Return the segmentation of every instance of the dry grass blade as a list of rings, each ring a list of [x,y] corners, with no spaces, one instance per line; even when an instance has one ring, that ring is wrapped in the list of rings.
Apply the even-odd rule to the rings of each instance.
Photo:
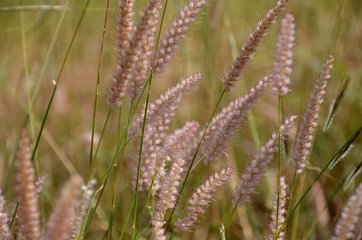
[[[323,130],[326,131],[328,130],[331,124],[340,105],[342,100],[346,93],[347,92],[350,81],[350,77],[349,76],[344,78],[338,93],[331,106],[330,109],[327,119],[325,123],[324,128]]]
[[[345,157],[353,146],[353,144],[356,140],[362,131],[362,124],[357,131],[352,134],[352,135],[342,147],[333,158],[331,162],[328,167],[329,169],[333,169],[338,163],[339,161]]]

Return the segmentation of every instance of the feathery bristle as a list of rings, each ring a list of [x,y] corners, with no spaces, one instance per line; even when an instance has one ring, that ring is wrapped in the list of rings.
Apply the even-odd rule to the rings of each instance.
[[[295,39],[295,31],[294,16],[288,12],[283,19],[281,24],[281,28],[276,46],[275,61],[273,65],[274,66],[273,77],[273,90],[275,95],[281,96],[286,94],[290,91],[289,86],[291,79],[293,59],[293,50]]]
[[[241,177],[240,183],[234,192],[234,205],[241,207],[246,203],[244,202],[250,201],[253,194],[254,196],[256,186],[260,183],[262,177],[266,171],[271,162],[273,161],[278,150],[278,132],[274,132],[270,140],[261,148],[261,152],[255,156],[255,157],[250,163]],[[294,125],[296,120],[296,115],[288,118],[280,128],[280,132],[282,137],[283,138]]]
[[[212,195],[220,189],[225,183],[229,179],[233,172],[233,170],[231,167],[227,167],[218,172],[214,174],[206,181],[199,187],[196,190],[188,201],[187,210],[186,216],[177,220],[175,224],[175,231],[190,231],[194,227],[201,216],[205,211],[205,210],[212,201]]]
[[[361,229],[361,221],[360,221],[362,210],[362,183],[360,183],[355,192],[348,200],[346,204],[341,213],[341,215],[335,227],[334,231],[334,235],[332,240],[343,239],[357,239],[354,234],[356,229]]]
[[[327,83],[331,76],[332,63],[335,58],[331,55],[328,59],[326,63],[323,67],[321,71],[320,76],[315,85],[306,110],[304,114],[303,119],[298,129],[296,137],[293,155],[293,164],[296,168],[297,173],[301,173],[303,172],[308,160],[312,146],[314,137],[318,124],[318,120],[320,108],[323,101],[324,96]]]
[[[135,0],[120,0],[119,3],[119,8],[117,18],[117,24],[116,28],[117,28],[116,36],[117,66],[121,66],[123,61],[126,57],[126,53],[129,46],[129,42],[133,31],[133,27],[134,9]]]
[[[150,188],[153,178],[157,175],[159,170],[166,158],[162,149],[164,149],[165,138],[171,122],[183,94],[195,86],[197,82],[201,79],[201,74],[195,74],[178,84],[173,88],[170,89],[160,96],[157,100],[150,104],[147,113],[147,117],[144,135],[142,153],[142,159],[139,182],[139,190],[142,191]],[[142,115],[135,120],[132,128],[129,133],[130,137],[138,135],[141,131],[143,122],[144,110],[143,108]],[[133,185],[135,185],[137,177],[135,173],[133,180]],[[157,184],[155,184],[155,188],[152,190],[157,190]]]
[[[184,7],[177,18],[172,22],[163,39],[157,51],[155,59],[153,65],[153,70],[155,74],[159,74],[163,71],[165,67],[172,57],[181,39],[184,35],[188,29],[191,23],[195,21],[195,19],[203,6],[206,4],[206,0],[190,0]]]
[[[147,124],[150,125],[157,121],[158,118],[169,118],[173,117],[175,111],[178,106],[179,102],[181,101],[181,97],[187,92],[194,87],[201,78],[201,73],[197,73],[192,75],[164,93],[157,99],[153,102],[149,104],[147,114]],[[129,131],[128,135],[131,138],[136,136],[140,136],[142,128],[143,122],[144,117],[145,107],[143,107],[141,115],[134,120],[132,127]]]
[[[90,180],[87,186],[83,186],[83,192],[82,196],[80,200],[79,206],[76,212],[75,216],[70,233],[70,237],[69,240],[76,240],[81,233],[81,229],[84,217],[85,217],[93,196],[94,192],[94,188],[96,183],[96,179],[91,179],[93,180]]]
[[[40,211],[38,194],[37,189],[35,183],[36,182],[35,171],[31,160],[32,154],[31,142],[27,130],[23,129],[20,136],[19,149],[17,154],[16,181],[16,185],[15,189],[19,206],[16,219],[16,230],[17,238],[23,238],[31,240],[39,240],[41,237],[41,215]]]
[[[271,221],[269,226],[270,230],[270,233],[267,239],[272,240],[274,239],[281,240],[285,239],[285,234],[284,230],[283,230],[286,218],[287,212],[288,192],[288,186],[287,184],[284,176],[283,175],[280,179],[280,183],[281,189],[280,187],[279,202],[279,207],[278,204],[278,195],[277,193],[273,204],[274,206],[274,210],[271,216]],[[277,238],[274,238],[276,233],[278,233],[278,234]],[[278,213],[278,218],[277,215],[277,211]]]
[[[2,192],[0,189],[0,239],[7,240],[13,240],[12,235],[9,228],[9,221],[7,213],[5,211],[5,200],[2,194]]]
[[[253,106],[256,101],[263,93],[267,86],[270,82],[270,76],[267,76],[262,80],[244,96],[237,99],[232,102],[226,107],[216,116],[212,120],[208,128],[203,141],[200,146],[199,157],[205,156],[205,163],[214,162],[217,160],[227,146],[239,127],[242,121],[246,118],[247,112]]]
[[[184,170],[184,166],[185,162],[183,159],[177,159],[173,164],[169,173],[164,173],[160,177],[160,185],[158,194],[158,198],[156,204],[154,216],[152,222],[154,239],[165,239],[164,232],[166,231],[163,229],[164,221],[164,217],[167,210],[174,207],[177,199],[178,188],[180,184],[181,174]]]
[[[78,206],[81,193],[82,180],[80,176],[74,174],[63,189],[60,196],[48,221],[47,226],[45,237],[45,240],[68,240],[70,236],[72,225],[75,215],[75,211]]]
[[[45,180],[46,177],[44,176],[40,176],[42,177],[38,177],[35,183],[36,189],[38,194],[40,195],[41,191],[42,191],[44,186]]]
[[[279,0],[275,6],[267,13],[266,17],[259,22],[256,28],[249,38],[247,42],[242,46],[241,50],[238,54],[237,58],[234,61],[231,67],[226,75],[223,79],[223,84],[226,91],[230,91],[234,86],[236,82],[251,60],[257,48],[265,37],[274,22],[276,18],[286,6],[289,0]]]
[[[161,12],[162,6],[162,0],[151,0],[147,6],[144,12],[140,22],[137,26],[137,31],[146,33],[142,38],[133,39],[133,41],[138,41],[137,43],[142,40],[142,44],[141,48],[137,54],[138,59],[134,62],[135,66],[133,79],[129,83],[128,92],[132,101],[137,100],[140,96],[142,92],[146,78],[147,78],[147,74],[151,68],[152,57],[155,55],[153,50],[155,43],[155,35],[158,29],[157,28]]]
[[[129,42],[129,46],[125,55],[125,59],[123,60],[121,65],[117,67],[117,69],[110,84],[108,93],[107,102],[110,107],[117,107],[121,105],[123,98],[126,92],[127,88],[132,80],[130,88],[134,88],[134,79],[139,77],[136,75],[140,73],[140,67],[147,69],[147,66],[139,66],[138,64],[144,64],[144,49],[154,47],[150,41],[152,33],[154,33],[159,19],[160,13],[162,6],[162,0],[151,0],[147,5],[144,11],[140,22],[137,26],[135,31]],[[151,44],[152,46],[145,46],[145,44]]]
[[[170,157],[174,159],[180,158],[185,159],[186,162],[191,161],[192,156],[196,148],[198,136],[196,136],[199,125],[196,121],[192,121],[186,123],[183,128],[175,130],[173,134],[167,137],[165,144],[165,150]]]

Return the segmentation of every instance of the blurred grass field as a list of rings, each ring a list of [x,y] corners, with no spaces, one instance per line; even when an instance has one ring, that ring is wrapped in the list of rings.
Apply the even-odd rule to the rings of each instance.
[[[12,163],[16,152],[18,136],[25,123],[35,143],[50,98],[77,25],[87,1],[76,0],[68,1],[26,1],[0,0],[0,185],[8,199],[13,199]],[[292,0],[286,10],[296,17],[296,36],[295,59],[290,93],[284,99],[285,115],[302,114],[320,69],[329,54],[333,53],[336,59],[327,92],[311,157],[312,168],[308,170],[306,187],[362,122],[362,2],[358,0]],[[96,123],[96,135],[100,135],[108,110],[105,98],[115,66],[114,40],[117,0],[102,1],[94,0],[89,2],[58,82],[54,102],[50,110],[35,159],[37,174],[46,177],[46,185],[41,199],[43,218],[47,218],[59,190],[72,172],[79,172],[85,179],[88,174],[90,141],[92,128],[94,100],[98,73],[100,82]],[[257,23],[274,4],[275,0],[239,1],[212,0],[187,35],[167,71],[152,81],[151,100],[180,80],[196,72],[201,72],[204,77],[198,89],[191,92],[182,103],[173,122],[174,128],[180,128],[186,121],[197,120],[201,126],[205,125],[222,90],[221,78],[239,49]],[[355,147],[336,169],[327,172],[318,183],[325,196],[329,218],[325,224],[319,225],[316,215],[315,196],[309,195],[302,205],[298,227],[298,239],[327,239],[344,202],[353,190],[353,184],[346,193],[341,190],[334,196],[335,187],[340,185],[354,167],[362,162],[361,137],[354,142]],[[269,90],[251,111],[254,122],[244,122],[220,162],[234,166],[241,172],[250,159],[267,140],[277,125],[277,99]],[[275,168],[271,168],[253,201],[238,211],[227,231],[226,239],[261,239],[268,224],[276,187]],[[275,44],[280,24],[280,17],[255,55],[253,60],[235,89],[226,95],[221,104],[225,106],[228,102],[245,93],[270,71],[274,60]],[[118,239],[130,208],[133,195],[130,182],[135,164],[136,143],[127,148],[119,166],[119,186],[116,190],[117,201],[112,234],[108,235],[111,239]],[[202,219],[196,232],[184,235],[182,239],[217,239],[221,221],[225,222],[231,207],[231,186],[236,183],[237,174],[224,194],[220,194]],[[95,179],[103,176],[112,160],[121,131],[118,126],[119,112],[114,110],[111,115],[95,164]],[[113,184],[108,184],[105,189],[97,212],[89,227],[86,239],[103,239],[108,227],[113,189]],[[352,80],[331,126],[326,132],[322,131],[329,109],[345,75]],[[195,169],[185,194],[187,195],[207,176],[212,172],[213,167]],[[184,2],[169,0],[164,25],[165,27],[180,10]],[[145,225],[150,217],[146,214],[140,223],[146,230],[140,234],[146,238],[149,234]],[[107,3],[109,3],[105,39],[102,43],[102,36]],[[145,4],[143,0],[135,2],[137,15]],[[124,239],[129,239],[130,223]],[[104,46],[102,56],[99,50]],[[129,108],[127,100],[124,109]],[[251,130],[254,123],[257,130]],[[98,66],[101,58],[100,72]]]

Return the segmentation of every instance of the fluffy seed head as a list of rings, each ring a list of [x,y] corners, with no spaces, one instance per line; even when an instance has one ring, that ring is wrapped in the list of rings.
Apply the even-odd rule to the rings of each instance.
[[[294,17],[291,13],[287,13],[282,21],[281,27],[276,46],[275,61],[273,65],[274,66],[273,79],[273,86],[274,94],[281,96],[286,94],[290,91],[289,86],[291,79],[293,59],[293,50],[295,39],[295,30]]]
[[[140,23],[137,26],[135,31],[130,39],[125,58],[117,68],[109,87],[107,99],[107,102],[110,107],[117,107],[121,105],[123,98],[131,81],[131,88],[134,88],[134,80],[136,77],[139,81],[139,73],[144,77],[143,70],[149,67],[143,65],[145,61],[143,51],[146,49],[152,49],[153,39],[152,35],[156,30],[162,6],[162,0],[150,0],[148,3],[142,15]],[[147,51],[147,56],[149,55]]]
[[[261,148],[261,152],[255,156],[242,175],[238,186],[234,192],[234,205],[237,204],[240,208],[246,203],[244,202],[250,201],[251,197],[254,195],[256,186],[260,183],[262,177],[266,171],[271,162],[274,160],[275,154],[278,150],[278,132],[274,132],[270,140]],[[288,118],[280,128],[282,139],[286,134],[295,124],[296,116],[291,116],[293,117]]]
[[[164,93],[157,99],[153,102],[149,104],[147,114],[147,119],[146,123],[151,126],[155,122],[160,118],[168,118],[168,119],[172,118],[176,109],[177,108],[182,96],[187,92],[194,87],[201,78],[201,73],[197,73],[192,75]],[[130,138],[137,136],[140,136],[144,117],[145,107],[144,107],[140,116],[135,119],[130,130],[128,134]]]
[[[327,60],[321,71],[320,76],[315,85],[312,93],[310,97],[309,102],[296,136],[295,144],[293,154],[293,165],[296,167],[297,173],[302,173],[307,163],[312,146],[315,133],[318,124],[318,120],[320,108],[323,101],[324,96],[327,83],[331,76],[332,64],[334,58],[331,54]]]
[[[5,211],[5,202],[1,189],[0,191],[0,239],[9,240],[13,239],[9,228],[9,221],[7,213]]]
[[[346,204],[341,213],[341,215],[335,227],[334,232],[333,240],[342,239],[357,239],[357,236],[355,234],[355,230],[361,229],[361,219],[360,221],[362,210],[362,183],[360,183],[355,192],[348,200]]]
[[[190,161],[195,150],[197,143],[198,138],[196,135],[199,125],[196,121],[192,121],[186,123],[183,128],[175,130],[173,134],[167,137],[165,145],[165,149],[167,153],[171,158],[176,159],[181,158],[186,160],[184,161]]]
[[[81,195],[81,190],[82,180],[80,176],[74,174],[63,189],[61,193],[60,197],[56,204],[47,224],[47,228],[45,236],[45,240],[68,240],[70,236],[71,232],[72,225],[75,214],[76,209],[79,203],[79,199]]]
[[[167,157],[165,154],[164,148],[165,140],[169,126],[183,94],[195,86],[197,82],[201,79],[201,74],[195,74],[183,81],[160,96],[157,100],[150,104],[147,113],[147,117],[144,135],[142,153],[142,161],[140,171],[139,186],[140,186],[139,190],[142,191],[150,188],[153,179],[158,173],[160,169]],[[142,129],[144,112],[144,109],[142,115],[135,120],[129,134],[132,137],[140,134]],[[158,190],[157,177],[156,176],[153,190]],[[133,180],[133,185],[135,185],[137,177],[135,173]]]
[[[262,80],[244,96],[237,99],[232,102],[226,107],[216,116],[212,120],[207,130],[203,141],[200,147],[199,155],[200,157],[205,156],[205,163],[211,162],[215,162],[219,157],[227,146],[239,127],[241,123],[246,117],[247,111],[253,106],[256,101],[263,93],[267,86],[270,82],[270,78],[271,77],[267,76]]]
[[[27,131],[23,129],[20,136],[19,148],[17,156],[16,179],[16,186],[15,188],[17,197],[17,201],[19,205],[16,221],[16,227],[17,237],[20,238],[22,237],[31,240],[39,240],[41,236],[41,230],[40,211],[38,194],[35,183],[36,182],[35,171],[31,159],[32,153],[31,142]]]
[[[212,201],[212,195],[220,189],[230,177],[234,171],[231,167],[227,167],[218,172],[213,175],[198,188],[196,190],[188,201],[187,211],[186,216],[177,220],[175,224],[175,231],[190,231],[196,224],[201,216],[205,211],[205,210]]]
[[[200,11],[202,7],[206,4],[206,0],[190,0],[184,7],[181,11],[178,17],[172,22],[163,39],[157,51],[155,59],[153,65],[153,70],[155,74],[161,73],[165,67],[172,57],[180,41],[188,29],[191,23],[194,22],[196,17]]]
[[[143,14],[140,22],[137,26],[136,32],[144,32],[144,35],[139,38],[135,39],[136,43],[142,45],[136,54],[137,59],[134,63],[133,78],[129,83],[128,88],[128,92],[132,101],[137,100],[141,94],[151,66],[152,59],[154,55],[155,35],[158,29],[157,27],[160,17],[162,6],[162,0],[151,0],[147,6]]]
[[[75,216],[70,233],[70,237],[69,240],[74,240],[78,239],[78,235],[82,233],[80,233],[83,221],[83,220],[86,215],[94,193],[94,188],[96,183],[96,179],[91,179],[87,185],[82,187],[83,192],[82,196],[80,200],[79,206],[75,214]]]
[[[234,86],[236,82],[251,60],[257,48],[265,37],[274,22],[276,18],[286,6],[289,0],[279,0],[275,6],[267,13],[266,17],[259,22],[256,28],[249,38],[247,42],[242,46],[241,50],[238,54],[227,74],[223,77],[223,84],[226,91],[230,91]]]
[[[276,233],[279,233],[277,238],[275,239],[280,240],[286,239],[285,238],[285,232],[283,229],[283,227],[285,223],[287,212],[288,192],[289,189],[284,176],[283,175],[280,179],[280,187],[281,185],[279,196],[279,206],[278,203],[278,193],[276,196],[273,204],[274,206],[274,210],[271,216],[271,221],[269,225],[270,231],[269,235],[267,239],[272,240],[273,240]],[[278,219],[277,217],[278,214]]]

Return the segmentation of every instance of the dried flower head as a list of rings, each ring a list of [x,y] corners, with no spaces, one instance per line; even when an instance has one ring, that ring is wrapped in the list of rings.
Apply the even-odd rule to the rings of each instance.
[[[241,207],[246,203],[244,202],[250,201],[253,194],[254,196],[256,186],[260,183],[262,177],[266,171],[271,162],[273,161],[278,150],[278,132],[274,132],[270,140],[261,148],[261,152],[255,156],[255,157],[250,163],[242,175],[238,186],[234,192],[234,205]],[[282,139],[286,134],[294,125],[296,120],[296,116],[291,116],[293,117],[288,118],[280,128]]]
[[[270,82],[270,78],[271,77],[267,76],[262,80],[244,96],[237,99],[232,102],[226,107],[216,116],[212,120],[208,128],[204,137],[204,141],[201,143],[200,148],[199,155],[200,157],[205,156],[205,163],[214,162],[217,160],[227,146],[239,127],[242,121],[246,118],[247,112],[253,106],[256,101],[263,93],[267,86]]]
[[[182,158],[186,161],[191,161],[196,148],[198,138],[197,133],[198,128],[199,130],[199,124],[195,121],[190,121],[185,124],[183,128],[175,130],[173,134],[167,137],[165,144],[165,150],[170,157],[174,159]]]
[[[134,8],[135,0],[120,0],[119,3],[119,7],[117,16],[116,33],[116,42],[117,66],[121,66],[126,57],[127,50],[129,46],[129,42],[133,32],[133,28]]]
[[[172,22],[163,39],[157,51],[155,59],[153,65],[153,70],[155,74],[161,73],[173,55],[181,39],[184,35],[188,29],[191,23],[194,22],[196,17],[200,11],[202,7],[206,4],[206,0],[190,0],[184,7],[181,11],[178,17]]]
[[[357,229],[361,229],[361,223],[360,218],[361,220],[362,206],[362,183],[360,183],[355,192],[348,200],[346,204],[341,213],[341,215],[335,227],[334,232],[333,240],[342,239],[358,239],[355,234]]]
[[[31,160],[32,153],[31,142],[27,130],[23,129],[20,136],[19,149],[17,154],[16,181],[16,185],[15,189],[19,206],[17,213],[16,224],[16,230],[17,238],[23,238],[31,240],[39,240],[41,237],[41,218],[40,211],[38,194],[37,189],[35,183],[36,182],[35,171],[33,164]]]
[[[72,225],[76,210],[79,205],[79,199],[81,195],[82,180],[80,176],[74,174],[63,189],[60,196],[48,221],[45,236],[45,240],[68,240],[71,233]]]
[[[137,81],[144,77],[144,69],[148,68],[147,61],[144,59],[149,57],[149,52],[143,53],[146,49],[152,49],[153,45],[153,35],[156,31],[156,27],[158,23],[162,5],[162,0],[150,0],[148,3],[142,15],[140,22],[137,26],[135,31],[129,41],[129,45],[126,52],[125,57],[117,68],[109,87],[107,101],[109,106],[114,107],[120,106],[129,84],[131,89],[135,89],[135,85],[139,85]]]
[[[334,58],[331,54],[327,60],[321,71],[320,76],[315,85],[312,93],[310,97],[308,105],[303,117],[303,119],[298,129],[296,137],[293,155],[293,164],[296,168],[298,173],[302,173],[307,163],[312,146],[315,133],[318,123],[319,112],[325,93],[327,82],[330,78],[331,70],[333,65],[332,64]]]
[[[9,221],[7,213],[5,211],[5,200],[2,194],[2,192],[0,189],[0,239],[6,240],[10,240],[13,239],[9,228]]]
[[[275,95],[281,96],[286,94],[290,91],[289,86],[291,79],[293,59],[293,50],[295,39],[295,31],[294,16],[288,12],[283,19],[281,25],[281,27],[276,46],[275,61],[273,65],[274,66],[273,77],[273,88]]]
[[[181,175],[184,170],[184,166],[185,162],[183,159],[177,159],[173,164],[169,172],[169,173],[162,171],[160,178],[160,187],[158,193],[158,198],[156,204],[154,216],[152,222],[154,239],[165,239],[164,233],[165,231],[163,227],[164,223],[164,217],[167,210],[173,208],[176,203],[179,185],[180,185]]]
[[[186,216],[177,220],[175,224],[175,231],[190,231],[196,224],[201,216],[212,200],[212,195],[220,189],[225,183],[229,179],[233,172],[233,170],[231,167],[227,167],[218,172],[214,174],[206,181],[199,187],[196,190],[188,201]]]
[[[149,104],[147,112],[147,119],[146,121],[147,125],[151,125],[157,122],[157,119],[163,118],[164,119],[171,119],[174,115],[175,111],[177,108],[182,96],[187,92],[194,87],[201,78],[201,73],[197,73],[192,75],[164,93],[157,99],[153,102]],[[131,138],[136,136],[140,136],[142,128],[144,117],[145,107],[143,107],[141,115],[135,119],[130,130],[128,134]]]
[[[142,38],[134,39],[137,43],[142,42],[141,48],[137,54],[138,59],[134,62],[135,68],[133,71],[134,75],[132,81],[129,82],[128,91],[130,95],[131,100],[133,101],[137,100],[140,96],[142,92],[147,75],[151,69],[151,63],[154,56],[155,35],[158,29],[157,27],[160,17],[162,6],[162,0],[151,0],[147,6],[143,14],[140,22],[137,26],[136,32],[143,32],[146,34]]]
[[[195,86],[197,82],[201,79],[201,74],[195,74],[180,83],[173,88],[170,89],[163,94],[155,101],[149,105],[143,141],[142,155],[142,159],[140,171],[139,186],[140,191],[147,190],[151,187],[152,179],[156,180],[153,190],[158,190],[157,178],[156,176],[167,157],[164,150],[165,138],[171,122],[183,94]],[[132,129],[130,129],[129,135],[134,136],[139,134],[142,129],[144,110],[142,115],[134,121]],[[133,185],[135,185],[137,177],[135,173],[133,180]]]
[[[75,214],[75,216],[70,233],[70,237],[69,240],[75,240],[79,238],[77,237],[83,233],[79,232],[81,231],[81,229],[84,218],[86,215],[94,193],[95,183],[96,185],[96,181],[95,179],[91,179],[87,185],[88,186],[83,186],[83,192],[82,196],[80,200],[79,206]]]
[[[287,212],[287,204],[289,196],[288,195],[289,190],[284,176],[283,175],[280,179],[280,187],[281,185],[279,196],[279,204],[278,201],[278,193],[275,197],[275,199],[273,203],[274,207],[274,210],[271,216],[271,221],[269,226],[270,230],[270,232],[267,238],[267,239],[272,240],[274,239],[281,240],[285,239],[285,235],[284,226],[286,218]],[[277,238],[274,238],[276,233],[278,233],[278,234]]]
[[[256,28],[249,38],[247,42],[243,45],[241,49],[228,72],[223,79],[223,84],[226,91],[230,91],[234,87],[235,83],[238,79],[249,63],[253,57],[253,55],[256,51],[257,48],[263,40],[274,22],[276,18],[286,6],[289,0],[279,0],[275,6],[267,13],[266,17],[259,22]]]

